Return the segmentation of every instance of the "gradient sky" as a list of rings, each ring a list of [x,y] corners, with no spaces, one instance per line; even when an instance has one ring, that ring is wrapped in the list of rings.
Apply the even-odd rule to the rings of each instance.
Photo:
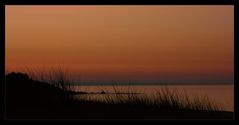
[[[170,82],[213,83],[233,83],[234,31],[234,27],[233,6],[229,5],[211,6],[207,5],[175,6],[158,5],[152,6],[88,6],[84,5],[80,6],[22,6],[6,5],[6,69],[9,71],[20,71],[22,67],[52,67],[62,65],[72,73],[72,77],[80,75],[83,81],[125,81],[129,80],[148,83],[153,82],[166,81]]]

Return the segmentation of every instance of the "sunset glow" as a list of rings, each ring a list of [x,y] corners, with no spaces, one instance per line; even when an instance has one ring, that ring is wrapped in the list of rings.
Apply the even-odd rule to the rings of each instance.
[[[80,75],[83,81],[127,81],[129,80],[148,83],[153,82],[166,81],[171,82],[210,83],[233,83],[234,55],[234,37],[233,6],[208,6],[204,5],[194,6],[167,6],[163,5],[147,6],[72,6],[20,6],[8,5],[6,8],[6,70],[11,71],[21,71],[21,67],[52,67],[62,65],[72,73],[72,77]]]

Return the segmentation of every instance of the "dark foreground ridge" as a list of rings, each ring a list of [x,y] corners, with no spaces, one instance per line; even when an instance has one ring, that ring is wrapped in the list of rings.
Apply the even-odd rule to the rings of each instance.
[[[27,74],[19,73],[11,73],[6,76],[6,118],[9,119],[233,119],[233,112],[219,111],[206,111],[186,109],[174,108],[169,108],[165,107],[159,108],[142,104],[134,103],[136,104],[118,104],[95,101],[79,100],[72,100],[71,96],[72,92],[66,91],[60,88],[50,84],[33,80],[29,78]],[[82,92],[83,95],[87,93]]]

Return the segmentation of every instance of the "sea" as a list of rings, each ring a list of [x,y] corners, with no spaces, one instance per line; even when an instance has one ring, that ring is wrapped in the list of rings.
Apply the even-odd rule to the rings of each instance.
[[[160,90],[166,90],[178,93],[186,93],[190,98],[191,99],[195,99],[195,97],[206,97],[211,101],[218,106],[222,108],[226,111],[230,111],[234,112],[234,86],[232,85],[76,85],[71,88],[75,91],[82,92],[87,92],[91,94],[85,94],[89,100],[90,99],[99,99],[103,98],[109,94],[121,93],[122,94],[133,93],[139,95],[139,96],[146,95],[149,97],[156,94],[155,93]],[[76,98],[80,96],[84,96],[85,95],[80,94],[75,96],[77,97]],[[184,96],[183,94],[179,94],[180,96]],[[100,94],[102,93],[109,93],[107,94]]]

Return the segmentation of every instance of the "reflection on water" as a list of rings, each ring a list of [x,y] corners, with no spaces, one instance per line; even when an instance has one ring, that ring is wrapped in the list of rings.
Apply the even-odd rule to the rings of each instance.
[[[149,97],[155,93],[157,89],[158,90],[166,87],[170,90],[180,92],[185,90],[192,99],[195,96],[208,96],[210,100],[211,100],[225,109],[225,110],[230,111],[234,111],[234,89],[233,85],[191,85],[169,86],[151,85],[149,86],[74,86],[73,90],[77,91],[94,92],[98,92],[115,93],[115,91],[125,93],[131,92],[138,93],[139,96],[146,95]],[[91,99],[100,99],[107,95],[108,94],[88,94],[82,96],[86,96]]]

